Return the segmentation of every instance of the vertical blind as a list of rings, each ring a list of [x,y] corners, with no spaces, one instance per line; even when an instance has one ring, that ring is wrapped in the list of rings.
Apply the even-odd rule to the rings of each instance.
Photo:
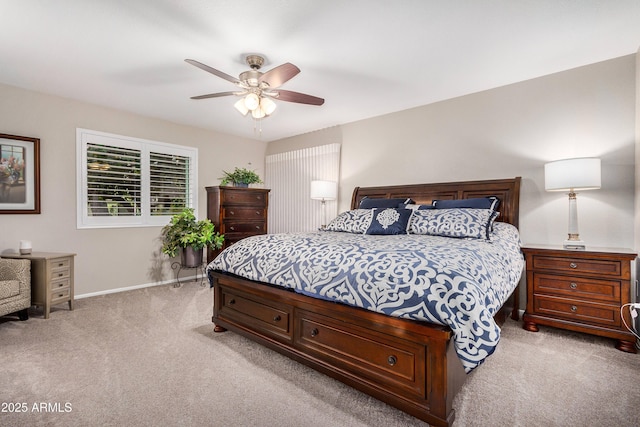
[[[312,180],[322,180],[339,182],[340,144],[335,143],[270,155],[266,156],[265,185],[270,189],[268,227],[270,233],[295,232],[301,232],[317,230],[320,226],[322,221],[322,208],[321,201],[310,199],[310,188]],[[327,223],[337,215],[337,200],[326,201],[326,217]]]

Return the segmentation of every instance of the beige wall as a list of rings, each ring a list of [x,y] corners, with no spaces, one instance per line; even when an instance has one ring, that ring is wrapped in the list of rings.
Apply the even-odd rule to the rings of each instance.
[[[543,166],[545,162],[570,157],[601,157],[603,166],[601,190],[584,192],[578,195],[580,235],[589,244],[600,246],[634,247],[634,210],[635,54],[612,60],[470,95],[270,143],[266,153],[270,154],[335,139],[341,134],[342,149],[339,211],[348,210],[353,187],[360,186],[484,179],[519,176],[523,177],[520,219],[522,240],[531,243],[560,243],[567,237],[568,197],[561,193],[551,193],[544,190]]]
[[[0,84],[0,133],[41,138],[41,215],[0,215],[0,251],[16,251],[20,239],[31,240],[35,251],[76,252],[76,295],[92,294],[125,287],[146,285],[173,279],[174,274],[166,257],[160,254],[159,227],[76,230],[76,127],[175,144],[197,147],[199,151],[198,179],[199,183],[199,218],[206,218],[206,199],[205,186],[218,185],[222,170],[239,166],[250,167],[263,176],[266,144],[262,141],[249,140],[96,106],[67,99],[42,94]]]

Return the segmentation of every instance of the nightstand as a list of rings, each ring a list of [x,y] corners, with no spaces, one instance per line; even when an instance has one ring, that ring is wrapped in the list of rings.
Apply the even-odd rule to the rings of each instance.
[[[606,248],[588,248],[584,250],[566,250],[559,246],[537,245],[526,245],[522,247],[526,262],[527,305],[524,317],[524,329],[534,332],[538,331],[538,325],[544,325],[617,339],[616,348],[622,351],[636,353],[635,338],[625,327],[622,321],[620,310],[622,305],[631,302],[630,280],[631,276],[631,263],[636,257],[636,253],[628,249]],[[630,312],[626,309],[624,314],[627,324],[631,325]]]
[[[67,302],[70,310],[73,310],[74,294],[74,258],[75,254],[68,253],[34,252],[30,254],[22,255],[18,253],[8,254],[2,254],[2,258],[10,258],[29,259],[31,262],[31,294],[32,304],[44,307],[44,318],[49,319],[51,306]]]

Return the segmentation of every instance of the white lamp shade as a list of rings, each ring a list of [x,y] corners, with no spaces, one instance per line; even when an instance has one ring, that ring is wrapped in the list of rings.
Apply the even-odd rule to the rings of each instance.
[[[311,199],[322,200],[335,200],[337,197],[337,183],[333,181],[315,180],[311,182]]]
[[[244,102],[247,109],[252,111],[258,108],[260,101],[259,97],[254,93],[250,93],[244,98]]]
[[[247,114],[249,110],[248,109],[245,105],[244,98],[242,98],[235,103],[234,106],[243,116]]]
[[[597,158],[576,158],[556,161],[545,164],[545,190],[550,191],[565,191],[586,190],[599,189],[601,186],[601,160]]]
[[[263,97],[260,102],[260,107],[264,112],[266,116],[270,115],[275,111],[276,107],[276,103],[271,100],[271,99],[264,97]]]

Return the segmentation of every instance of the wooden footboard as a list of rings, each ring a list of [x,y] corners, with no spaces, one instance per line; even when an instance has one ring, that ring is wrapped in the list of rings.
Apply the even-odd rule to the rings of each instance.
[[[451,331],[447,327],[391,317],[361,309],[305,296],[283,289],[212,271],[211,276],[214,289],[213,321],[218,332],[228,329],[243,335],[383,401],[435,426],[447,426],[452,423],[455,415],[452,406],[453,398],[464,382],[465,372],[454,350]]]

